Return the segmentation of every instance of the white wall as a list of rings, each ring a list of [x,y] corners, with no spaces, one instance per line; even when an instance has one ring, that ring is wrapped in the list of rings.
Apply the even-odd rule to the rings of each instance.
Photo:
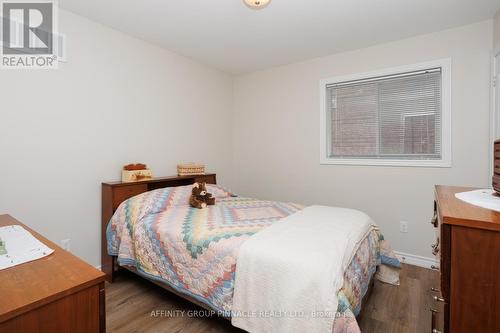
[[[492,47],[492,20],[480,23],[349,52],[329,56],[236,77],[234,88],[234,147],[236,182],[235,191],[243,195],[280,200],[350,207],[366,211],[382,228],[383,232],[397,250],[431,258],[430,245],[435,239],[434,232],[429,223],[432,213],[434,184],[444,184],[485,187],[490,184],[489,165],[489,110],[490,54]],[[453,168],[386,167],[319,165],[319,79],[429,61],[443,58],[452,58],[452,102]],[[409,233],[399,233],[399,221],[409,221]]]
[[[381,225],[386,236],[398,250],[428,257],[435,236],[428,222],[432,213],[433,185],[438,183],[477,186],[487,186],[491,180],[488,170],[488,138],[489,62],[494,29],[491,21],[262,71],[234,78],[215,70],[65,11],[60,10],[60,30],[67,35],[68,63],[61,63],[59,70],[37,71],[2,70],[0,76],[0,212],[11,214],[56,242],[69,237],[72,241],[72,251],[93,265],[100,265],[100,182],[119,179],[121,165],[131,162],[146,162],[158,176],[173,174],[179,161],[200,161],[208,164],[208,170],[217,172],[219,182],[228,185],[242,195],[281,200],[352,207],[366,211]],[[363,72],[450,57],[453,63],[453,167],[448,169],[319,165],[319,80],[327,77]],[[408,234],[399,234],[399,220],[410,221]],[[499,17],[497,13],[495,36],[499,37]]]
[[[12,215],[57,243],[63,239],[70,238],[73,252],[93,265],[100,265],[100,182],[120,179],[120,167],[129,162],[145,162],[158,176],[175,174],[176,163],[183,161],[198,161],[206,163],[209,171],[216,171],[221,182],[229,181],[231,173],[231,149],[228,133],[231,126],[232,78],[228,75],[65,11],[60,10],[60,30],[67,35],[68,62],[60,64],[59,70],[39,70],[33,71],[1,70],[0,76],[0,212]]]
[[[500,51],[500,9],[499,9],[496,14],[494,18],[494,50],[496,51]]]
[[[497,83],[496,85],[492,87],[492,92],[491,107],[492,111],[491,118],[491,140],[493,141],[500,138],[500,8],[496,14],[493,20],[493,57],[494,57],[492,66],[493,68],[493,76]],[[490,159],[491,169],[490,171],[493,172],[493,153],[491,153]]]

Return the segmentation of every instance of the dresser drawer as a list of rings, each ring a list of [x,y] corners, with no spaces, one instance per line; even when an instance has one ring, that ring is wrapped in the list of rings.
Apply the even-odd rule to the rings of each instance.
[[[500,267],[499,263],[500,253],[500,233],[488,230],[458,226],[452,226],[451,235],[451,277],[450,306],[450,332],[456,333],[483,332],[500,332],[500,318],[499,314],[500,304]]]
[[[55,301],[34,309],[5,322],[0,323],[0,333],[10,333],[14,332],[33,333],[45,332],[56,333],[90,333],[105,332],[105,325],[104,318],[105,314],[100,312],[104,305],[99,296],[99,285],[95,285],[76,293],[68,295]]]

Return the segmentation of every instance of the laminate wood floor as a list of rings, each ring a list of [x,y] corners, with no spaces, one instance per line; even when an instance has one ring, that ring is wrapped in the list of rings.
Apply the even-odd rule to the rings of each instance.
[[[118,276],[113,284],[106,284],[107,332],[199,333],[203,332],[238,333],[245,332],[232,326],[228,320],[216,317],[206,317],[207,312],[193,304],[131,273],[125,272]],[[401,280],[401,286],[392,286],[376,281],[371,297],[365,305],[359,323],[362,332],[367,333],[377,332],[384,333],[426,332],[430,330],[430,317],[431,297],[429,292],[430,288],[438,286],[438,273],[424,268],[403,264],[400,276]],[[187,316],[196,312],[197,317]]]

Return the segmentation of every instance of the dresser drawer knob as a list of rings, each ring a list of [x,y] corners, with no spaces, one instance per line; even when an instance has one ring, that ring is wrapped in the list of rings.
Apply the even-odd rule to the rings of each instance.
[[[445,302],[444,298],[436,296],[433,296],[433,299],[436,301],[441,302]]]
[[[432,250],[432,254],[436,256],[439,252],[439,246],[440,240],[438,237],[435,243],[431,245]]]
[[[431,268],[433,270],[439,271],[439,267],[435,266],[436,265],[431,265],[430,269]]]
[[[432,329],[432,333],[442,333],[442,332],[436,329]]]
[[[435,227],[437,228],[438,215],[437,212],[435,212],[432,218],[430,223]]]
[[[433,287],[431,289],[432,292],[440,293],[441,291]]]

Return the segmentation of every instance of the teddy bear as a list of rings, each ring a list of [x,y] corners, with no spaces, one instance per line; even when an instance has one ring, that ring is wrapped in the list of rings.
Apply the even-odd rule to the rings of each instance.
[[[208,205],[214,205],[215,203],[215,198],[207,191],[205,183],[194,183],[192,190],[192,194],[191,194],[189,202],[191,206],[197,208],[201,209],[206,207]]]

